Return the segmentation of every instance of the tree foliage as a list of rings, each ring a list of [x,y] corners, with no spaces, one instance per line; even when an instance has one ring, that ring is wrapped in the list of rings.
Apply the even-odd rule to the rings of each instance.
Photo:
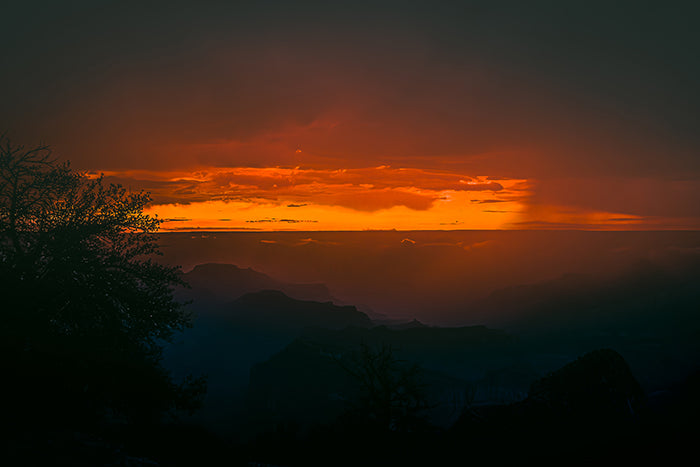
[[[410,365],[396,357],[391,346],[383,343],[375,348],[363,343],[359,349],[353,352],[346,358],[333,358],[359,384],[360,394],[352,413],[374,424],[382,431],[413,431],[424,424],[419,414],[430,407],[425,394],[425,387],[421,380],[422,371],[417,364]]]
[[[173,384],[161,364],[161,345],[190,324],[190,316],[173,295],[173,287],[183,285],[178,268],[162,265],[153,259],[159,254],[156,234],[160,221],[142,212],[150,199],[146,192],[130,193],[119,185],[105,184],[103,178],[76,171],[53,156],[49,147],[43,145],[31,148],[13,144],[4,134],[0,139],[0,284],[3,289],[3,325],[1,333],[4,357],[19,371],[17,387],[40,386],[48,381],[63,398],[82,391],[75,399],[95,408],[156,414],[178,403],[187,389]]]

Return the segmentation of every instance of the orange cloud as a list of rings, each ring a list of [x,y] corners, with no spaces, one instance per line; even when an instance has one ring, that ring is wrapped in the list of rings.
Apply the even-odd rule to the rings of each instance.
[[[502,201],[513,200],[523,196],[524,189],[506,189],[505,185],[511,187],[522,181],[508,180],[498,183],[483,177],[474,177],[452,172],[409,168],[391,168],[386,165],[374,168],[338,169],[283,168],[279,167],[259,168],[249,167],[225,168],[208,168],[192,172],[167,173],[155,172],[112,172],[108,174],[110,180],[150,191],[155,204],[186,204],[214,200],[229,201],[240,200],[255,201],[287,201],[287,207],[302,207],[309,202],[371,212],[398,206],[405,206],[414,210],[427,210],[447,192],[479,192],[490,193],[490,199],[497,193]]]
[[[568,184],[577,188],[575,193],[567,194],[565,184],[555,185],[551,180],[539,181],[501,177],[468,175],[461,172],[381,165],[373,167],[330,169],[298,167],[240,167],[226,168],[204,167],[194,171],[154,172],[145,171],[111,172],[106,174],[108,181],[119,182],[133,189],[146,189],[152,193],[154,204],[150,211],[167,220],[162,227],[169,229],[289,230],[438,229],[574,229],[627,230],[669,228],[687,229],[698,227],[693,216],[672,218],[638,214],[643,211],[640,197],[612,199],[624,209],[609,212],[598,195],[601,184],[576,185],[577,179]],[[650,201],[664,196],[664,190],[657,190],[647,196]],[[692,214],[693,207],[689,197],[688,209],[677,209],[678,214]],[[587,187],[590,196],[586,199],[581,198]],[[585,207],[599,203],[599,210]],[[557,199],[570,202],[566,204],[556,203]]]

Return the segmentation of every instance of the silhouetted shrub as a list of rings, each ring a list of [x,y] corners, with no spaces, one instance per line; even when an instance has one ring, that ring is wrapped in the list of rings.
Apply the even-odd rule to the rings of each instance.
[[[167,410],[179,407],[193,408],[203,392],[203,380],[190,380],[184,385],[175,384],[161,365],[161,344],[190,324],[190,317],[181,304],[172,297],[173,287],[182,283],[177,269],[154,262],[153,256],[159,253],[155,234],[161,221],[142,213],[150,199],[147,193],[131,193],[118,185],[104,185],[103,179],[72,170],[68,163],[59,163],[46,145],[28,149],[2,136],[0,140],[0,283],[3,299],[0,356],[5,370],[4,389],[8,396],[3,401],[11,413],[21,420],[55,418],[63,423],[79,419],[156,419]]]

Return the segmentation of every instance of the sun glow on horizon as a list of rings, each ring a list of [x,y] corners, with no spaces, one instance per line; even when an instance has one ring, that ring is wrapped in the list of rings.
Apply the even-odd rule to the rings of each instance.
[[[445,171],[381,165],[367,168],[316,169],[296,167],[258,167],[212,168],[189,173],[129,174],[143,180],[149,178],[154,181],[144,186],[152,193],[154,202],[147,212],[163,219],[162,230],[186,230],[205,229],[270,231],[275,230],[442,230],[465,229],[502,229],[518,221],[524,209],[523,200],[527,198],[529,186],[526,180],[473,176]]]
[[[215,168],[208,167],[186,172],[111,172],[105,175],[109,180],[151,192],[153,202],[146,212],[163,220],[162,231],[219,230],[242,231],[287,231],[442,230],[561,229],[616,230],[656,229],[670,224],[685,228],[682,219],[673,224],[667,219],[652,219],[632,214],[535,203],[532,196],[536,181],[524,179],[465,174],[443,170],[380,165],[364,168],[248,167]]]
[[[485,209],[484,205],[472,202],[473,195],[445,191],[443,198],[436,200],[429,209],[419,210],[400,205],[374,211],[363,211],[341,206],[316,204],[312,202],[300,204],[286,203],[231,201],[209,201],[187,204],[155,205],[148,212],[164,219],[163,230],[176,230],[207,229],[272,231],[281,230],[325,231],[340,230],[417,230],[498,229],[503,228],[517,219],[522,207],[519,202],[504,202],[501,209]]]

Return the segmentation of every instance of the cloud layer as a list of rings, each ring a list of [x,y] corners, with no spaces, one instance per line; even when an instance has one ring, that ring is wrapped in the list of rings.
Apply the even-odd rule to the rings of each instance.
[[[490,210],[493,215],[526,208],[522,225],[561,224],[567,210],[579,212],[576,226],[590,213],[610,213],[611,218],[641,217],[660,227],[700,225],[695,199],[700,191],[700,91],[700,63],[695,59],[700,32],[693,22],[699,8],[691,3],[668,5],[617,5],[593,0],[589,2],[461,2],[437,5],[433,2],[288,2],[284,1],[146,4],[77,1],[58,6],[51,2],[22,2],[6,8],[0,38],[8,47],[0,80],[0,129],[24,144],[45,141],[80,169],[113,172],[114,179],[148,188],[162,204],[240,201],[337,206],[368,213],[399,207],[422,213],[434,208],[447,191],[489,194],[475,199],[474,205],[516,200],[528,206]],[[501,180],[527,180],[527,190],[504,184]],[[475,180],[460,174],[489,175]]]

